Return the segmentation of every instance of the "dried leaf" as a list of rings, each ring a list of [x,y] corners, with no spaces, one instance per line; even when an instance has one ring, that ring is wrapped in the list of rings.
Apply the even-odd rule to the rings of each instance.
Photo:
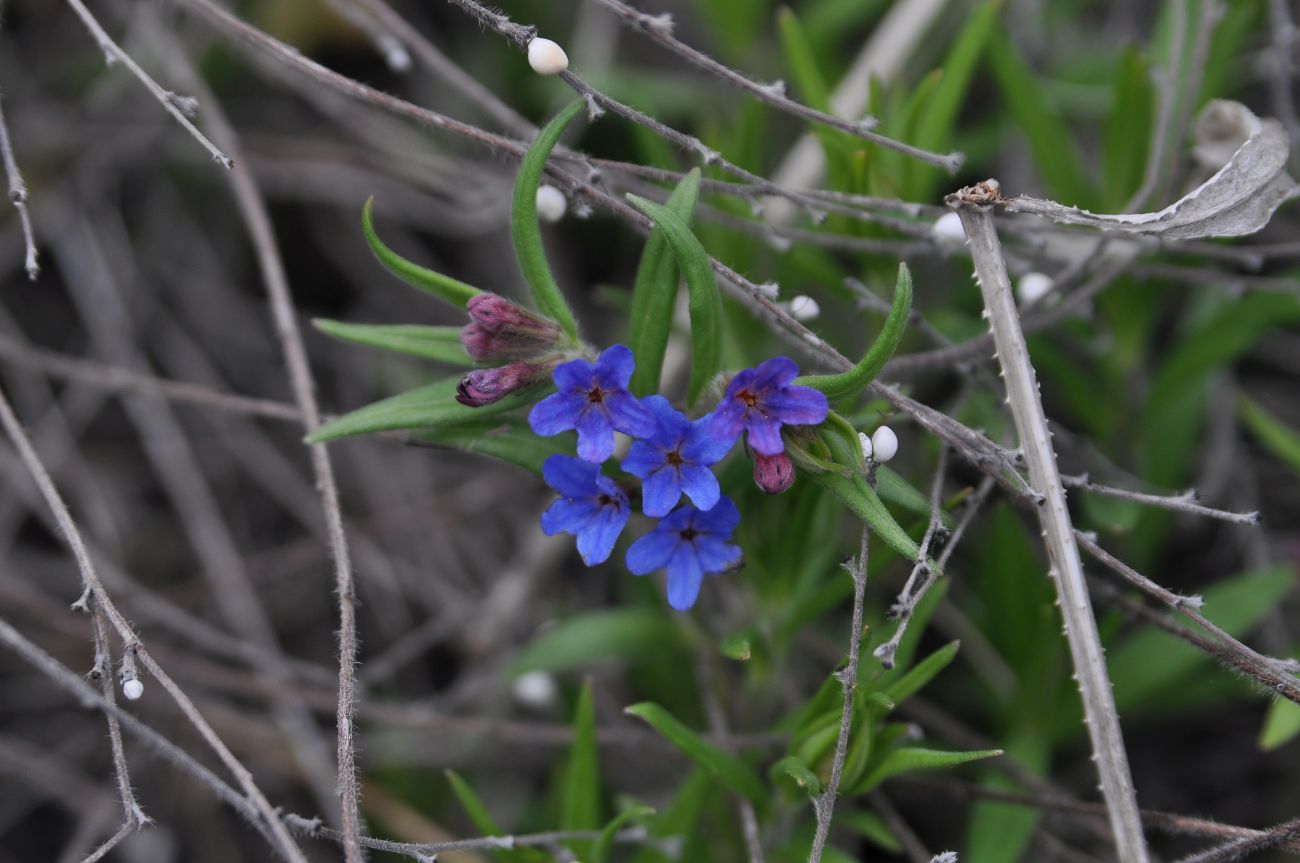
[[[1297,184],[1284,170],[1289,152],[1289,138],[1281,124],[1273,118],[1261,119],[1235,103],[1213,101],[1204,110],[1201,117],[1231,115],[1244,124],[1249,134],[1229,160],[1212,177],[1185,196],[1159,212],[1117,215],[1101,215],[1049,201],[1022,196],[1006,202],[1009,211],[1043,216],[1060,223],[1086,226],[1128,233],[1160,235],[1163,239],[1188,239],[1247,235],[1260,230],[1280,205],[1297,194]]]

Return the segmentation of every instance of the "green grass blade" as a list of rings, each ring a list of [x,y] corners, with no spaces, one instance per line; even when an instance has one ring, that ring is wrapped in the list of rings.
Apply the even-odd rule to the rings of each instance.
[[[571,338],[576,338],[577,326],[573,315],[550,270],[546,257],[537,215],[536,196],[547,159],[568,125],[582,109],[583,102],[575,102],[563,109],[542,129],[522,160],[513,193],[511,212],[511,237],[518,263],[538,309],[557,322]]]
[[[848,793],[856,795],[869,791],[888,779],[906,773],[924,770],[947,769],[973,761],[1001,756],[1004,752],[997,749],[955,752],[909,747],[901,747],[891,751]]]
[[[600,782],[596,742],[594,704],[590,679],[584,682],[578,701],[574,724],[574,740],[564,774],[560,825],[564,830],[593,830],[601,827],[600,798]],[[593,842],[570,842],[570,847],[579,858],[590,856]]]
[[[1300,475],[1300,433],[1284,424],[1252,399],[1242,396],[1239,403],[1239,416],[1248,429],[1269,452],[1294,472]]]
[[[628,388],[635,396],[642,397],[658,392],[665,352],[670,332],[680,273],[676,259],[661,228],[655,227],[647,239],[638,268],[632,296],[628,344],[636,359],[636,366]],[[698,198],[700,171],[694,168],[679,184],[667,201],[666,207],[688,225]]]
[[[644,806],[634,806],[618,814],[602,829],[601,833],[593,847],[591,855],[592,863],[607,863],[608,858],[617,834],[629,821],[654,815],[655,811],[652,807]]]
[[[313,324],[318,330],[334,338],[370,347],[419,357],[461,367],[472,367],[475,363],[465,352],[460,342],[461,327],[447,326],[398,325],[377,325],[355,324],[325,319],[314,319]]]
[[[667,651],[677,651],[681,648],[680,635],[675,625],[659,613],[637,608],[624,608],[587,613],[568,618],[548,629],[532,642],[511,666],[509,672],[512,677],[531,671],[561,672],[612,659],[622,659],[633,663],[662,655]]]
[[[758,775],[747,763],[711,745],[657,704],[650,702],[643,702],[626,708],[625,712],[644,720],[663,736],[667,741],[717,778],[724,786],[756,803],[761,802],[766,795],[766,788]]]
[[[957,654],[960,642],[954,641],[932,653],[882,690],[882,694],[897,705],[921,689],[950,664]]]
[[[373,211],[374,199],[370,198],[364,205],[362,215],[362,227],[365,238],[371,250],[382,265],[404,282],[460,308],[464,308],[470,299],[483,291],[472,286],[413,263],[402,257],[385,245],[378,236],[373,224]]]
[[[721,367],[722,319],[723,312],[721,298],[706,251],[684,221],[665,207],[634,195],[627,195],[629,201],[652,219],[662,231],[677,260],[688,287],[692,342],[692,365],[688,389],[688,403],[693,404]]]
[[[880,335],[873,343],[862,359],[854,368],[840,374],[802,376],[795,383],[820,390],[830,399],[840,399],[858,395],[871,383],[894,353],[903,336],[911,309],[913,287],[909,267],[904,263],[900,263],[892,305]]]

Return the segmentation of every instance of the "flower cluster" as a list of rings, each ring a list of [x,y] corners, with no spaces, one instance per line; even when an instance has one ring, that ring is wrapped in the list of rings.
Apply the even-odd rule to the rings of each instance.
[[[507,362],[501,367],[472,370],[458,385],[456,399],[465,406],[478,407],[494,403],[515,391],[540,381],[556,362],[548,356],[560,342],[561,332],[557,325],[495,294],[482,292],[468,301],[467,308],[472,322],[461,330],[460,340],[463,348],[470,357],[479,362]]]
[[[625,562],[635,576],[667,570],[669,605],[683,611],[695,604],[705,575],[721,573],[739,563],[742,551],[730,541],[740,518],[734,502],[722,495],[712,467],[724,458],[743,433],[755,456],[755,477],[763,491],[774,493],[788,489],[795,475],[780,435],[782,425],[810,425],[824,422],[829,407],[822,393],[792,383],[799,371],[792,361],[779,357],[735,376],[714,412],[692,422],[658,394],[639,400],[626,390],[635,366],[630,349],[618,344],[604,351],[594,364],[579,358],[555,367],[552,377],[559,391],[538,403],[528,417],[533,431],[545,437],[576,430],[578,459],[556,454],[545,461],[544,478],[561,496],[541,517],[545,534],[568,533],[576,537],[579,552],[589,566],[607,560],[630,515],[628,495],[598,467],[613,454],[615,430],[635,438],[620,468],[641,481],[642,513],[659,520],[653,531],[632,543]]]

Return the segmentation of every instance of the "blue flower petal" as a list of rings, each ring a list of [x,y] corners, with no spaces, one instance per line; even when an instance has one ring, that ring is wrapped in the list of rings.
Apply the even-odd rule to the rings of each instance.
[[[600,356],[596,363],[595,372],[596,378],[603,389],[625,389],[629,383],[635,368],[635,360],[632,351],[624,345],[613,345],[605,350]]]
[[[681,543],[674,552],[668,564],[668,599],[670,606],[679,611],[686,611],[694,605],[699,595],[703,574],[700,564],[693,549],[689,543]]]
[[[546,483],[564,497],[575,498],[594,496],[597,492],[597,480],[600,470],[595,466],[566,455],[556,454],[547,458],[543,465],[543,477]]]
[[[645,515],[658,518],[667,515],[677,503],[682,493],[682,485],[676,469],[667,466],[650,475],[644,482],[642,488],[643,511]]]
[[[792,382],[799,375],[799,367],[791,360],[784,357],[777,357],[765,361],[754,369],[754,379],[752,385],[752,390],[766,390],[782,387]]]
[[[582,359],[576,359],[560,365],[555,368],[552,374],[555,385],[563,392],[567,390],[578,389],[586,390],[591,388],[595,369],[591,363]]]
[[[623,471],[643,479],[665,464],[665,456],[663,450],[659,449],[644,441],[634,441],[621,465]]]
[[[629,547],[626,557],[627,568],[635,575],[645,575],[666,567],[681,539],[677,532],[662,530],[662,521],[660,528],[638,539]]]
[[[548,537],[560,533],[576,534],[583,529],[584,525],[597,514],[599,507],[595,500],[590,498],[577,500],[561,498],[551,504],[541,517],[541,528]]]
[[[729,448],[736,441],[744,427],[746,418],[746,410],[744,404],[734,397],[724,398],[710,416],[707,428],[708,435]]]
[[[718,503],[720,495],[719,484],[714,474],[705,467],[695,464],[686,463],[680,467],[680,490],[686,494],[697,509],[708,510]],[[652,515],[647,504],[646,515]]]
[[[695,555],[703,571],[713,573],[721,572],[736,564],[741,559],[741,549],[737,546],[726,542],[718,536],[713,534],[701,534],[694,540],[695,550]]]
[[[552,436],[575,428],[577,416],[586,400],[582,394],[569,391],[562,391],[546,398],[534,406],[529,415],[528,420],[533,432],[541,436]]]
[[[637,399],[625,391],[619,390],[606,393],[603,404],[613,428],[635,438],[651,438],[657,433],[658,425],[654,414]]]
[[[725,539],[729,538],[739,523],[741,517],[735,504],[730,498],[722,496],[715,506],[706,511],[695,513],[692,521],[697,530],[703,533],[715,534]]]
[[[706,416],[690,424],[681,451],[682,457],[687,461],[706,466],[710,466],[722,460],[734,444],[735,436],[728,438],[715,436],[712,429],[714,416]]]
[[[780,434],[781,422],[763,417],[753,417],[748,424],[747,441],[752,449],[764,455],[773,456],[781,453],[785,448]]]
[[[824,421],[828,413],[828,401],[824,394],[812,388],[799,386],[788,386],[769,395],[764,400],[764,405],[770,414],[777,416],[782,423],[793,425],[816,425]]]
[[[659,395],[652,395],[641,400],[642,405],[649,409],[657,421],[658,429],[652,440],[666,448],[674,448],[690,425],[684,414],[674,409],[666,399]]]
[[[601,405],[589,405],[578,415],[576,425],[578,436],[577,452],[579,457],[588,462],[602,463],[612,455],[614,447],[614,437],[608,415]]]
[[[577,532],[577,548],[585,563],[590,567],[608,560],[619,535],[630,517],[630,512],[625,505],[602,505],[597,515],[588,521],[581,531]]]

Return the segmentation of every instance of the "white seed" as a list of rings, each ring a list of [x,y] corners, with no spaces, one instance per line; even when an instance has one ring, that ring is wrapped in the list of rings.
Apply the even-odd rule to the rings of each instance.
[[[954,212],[948,212],[939,217],[933,225],[931,231],[933,236],[938,240],[945,243],[960,243],[965,241],[966,235],[959,216]]]
[[[881,425],[872,435],[872,447],[875,460],[881,463],[890,461],[896,454],[898,450],[898,439],[893,430],[887,426]]]
[[[543,184],[538,187],[536,199],[537,212],[540,219],[547,223],[556,223],[565,215],[567,208],[567,197],[557,188],[548,184]]]
[[[514,683],[512,688],[514,696],[520,703],[526,706],[536,708],[545,708],[554,704],[558,694],[558,689],[554,676],[544,671],[532,671],[521,675]]]
[[[873,447],[871,438],[865,432],[859,432],[858,435],[864,460],[870,461],[873,456]]]
[[[820,307],[816,300],[806,295],[797,295],[790,302],[790,313],[796,320],[807,321],[816,319],[820,313]]]
[[[534,71],[541,75],[556,75],[567,70],[568,66],[568,56],[558,43],[544,38],[534,38],[529,43],[527,51],[530,65]]]
[[[1035,303],[1048,294],[1054,288],[1054,280],[1048,275],[1038,272],[1030,272],[1021,277],[1017,285],[1017,296],[1021,305],[1026,306]]]
[[[129,700],[134,701],[142,697],[144,690],[144,684],[137,678],[132,678],[123,681],[122,686],[124,696]]]

